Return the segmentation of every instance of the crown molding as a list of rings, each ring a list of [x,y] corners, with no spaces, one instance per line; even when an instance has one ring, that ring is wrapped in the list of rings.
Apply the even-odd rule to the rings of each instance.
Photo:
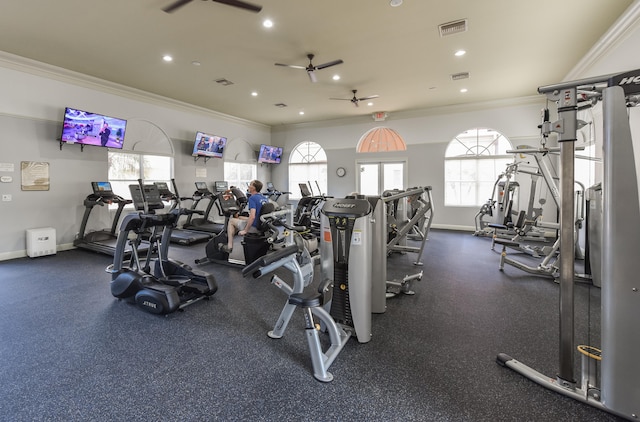
[[[207,116],[260,129],[269,129],[270,126],[218,112],[166,97],[87,75],[2,51],[0,51],[0,67],[14,70],[94,90],[122,97],[155,105]]]
[[[598,76],[588,74],[590,68],[599,61],[603,59],[607,53],[628,38],[640,25],[640,1],[634,1],[609,29],[594,45],[587,53],[566,76],[563,81],[569,81],[583,78],[589,76]],[[623,71],[628,69],[621,69]]]

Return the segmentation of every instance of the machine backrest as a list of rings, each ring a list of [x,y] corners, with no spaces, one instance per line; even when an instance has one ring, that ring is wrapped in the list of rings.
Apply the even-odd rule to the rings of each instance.
[[[265,202],[262,206],[260,211],[260,215],[257,217],[259,218],[264,215],[274,212],[276,209],[275,205],[271,202]],[[260,232],[264,232],[268,229],[268,225],[265,223],[260,219],[258,224],[257,227]]]

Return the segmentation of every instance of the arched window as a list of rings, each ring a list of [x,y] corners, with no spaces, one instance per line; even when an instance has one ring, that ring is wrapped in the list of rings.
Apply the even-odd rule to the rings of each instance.
[[[494,130],[486,128],[474,128],[458,134],[448,145],[445,155],[445,206],[482,206],[492,195],[493,188],[498,175],[504,171],[507,164],[513,161],[513,156],[505,152],[512,148],[511,142],[503,135]]]
[[[289,190],[291,199],[298,199],[302,197],[299,183],[311,184],[310,189],[317,194],[327,194],[327,157],[325,152],[321,146],[314,142],[307,141],[297,145],[289,156]]]

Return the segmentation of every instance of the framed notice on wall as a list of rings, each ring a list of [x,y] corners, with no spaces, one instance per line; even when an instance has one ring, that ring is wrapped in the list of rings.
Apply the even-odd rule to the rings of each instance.
[[[49,162],[22,161],[21,164],[21,189],[24,191],[48,191],[50,186],[49,169]]]

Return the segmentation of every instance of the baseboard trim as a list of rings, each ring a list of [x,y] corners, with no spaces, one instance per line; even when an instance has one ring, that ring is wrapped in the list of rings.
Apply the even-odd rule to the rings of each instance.
[[[12,260],[13,259],[23,258],[28,256],[26,249],[25,250],[5,252],[0,254],[0,261]],[[58,252],[75,249],[75,247],[72,242],[67,244],[61,244],[56,246],[56,252]]]

